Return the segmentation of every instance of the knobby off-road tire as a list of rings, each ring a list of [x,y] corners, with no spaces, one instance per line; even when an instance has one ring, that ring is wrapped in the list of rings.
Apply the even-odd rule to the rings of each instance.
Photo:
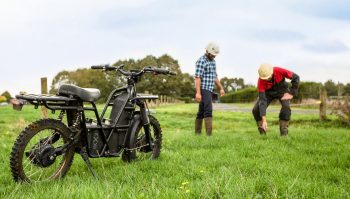
[[[52,160],[44,166],[36,161],[35,158],[39,157],[39,152],[43,154],[58,147],[62,146],[69,141],[69,137],[71,132],[61,121],[52,119],[43,119],[32,123],[23,130],[17,138],[12,149],[10,160],[10,166],[13,177],[16,182],[26,181],[27,182],[37,182],[64,177],[73,162],[74,151],[74,147],[69,148],[66,152]],[[50,140],[54,135],[57,141]],[[34,153],[33,151],[39,151],[38,153]]]
[[[133,129],[131,131],[130,138],[127,147],[124,151],[122,155],[122,160],[125,162],[131,162],[135,160],[151,159],[152,160],[157,159],[159,156],[161,151],[162,141],[162,131],[160,125],[158,121],[154,116],[150,115],[149,114],[150,124],[150,131],[151,141],[153,145],[153,150],[151,151],[145,151],[145,147],[141,147],[145,145],[146,145],[145,138],[145,131],[142,124],[142,120],[136,120],[132,126]]]

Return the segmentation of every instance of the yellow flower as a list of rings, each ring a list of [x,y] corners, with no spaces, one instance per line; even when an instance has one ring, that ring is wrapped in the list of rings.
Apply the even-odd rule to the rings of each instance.
[[[182,185],[186,185],[190,183],[186,181],[187,182],[183,182]]]

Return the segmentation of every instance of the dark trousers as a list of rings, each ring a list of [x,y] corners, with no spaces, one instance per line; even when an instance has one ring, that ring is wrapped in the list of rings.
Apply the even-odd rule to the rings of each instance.
[[[282,106],[279,115],[279,119],[282,120],[289,121],[291,116],[290,101],[291,100],[280,100],[280,98],[267,97],[267,108],[271,102],[275,99],[279,99],[280,102]],[[254,106],[252,112],[256,121],[261,121],[262,119],[260,115],[259,106],[259,99]]]
[[[212,92],[207,90],[202,89],[201,92],[202,97],[202,101],[199,104],[199,108],[196,119],[204,119],[202,118],[212,117]]]

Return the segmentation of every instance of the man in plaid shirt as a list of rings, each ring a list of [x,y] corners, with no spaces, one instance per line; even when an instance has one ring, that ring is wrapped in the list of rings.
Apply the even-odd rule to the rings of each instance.
[[[220,91],[220,95],[223,96],[225,92],[217,76],[216,67],[216,63],[214,59],[219,52],[219,46],[214,43],[209,43],[206,48],[206,54],[200,57],[196,63],[195,83],[196,89],[196,94],[195,98],[198,103],[199,101],[199,108],[195,122],[195,134],[201,134],[203,118],[205,122],[206,133],[208,136],[212,135],[212,93],[214,89],[214,83],[219,87]]]

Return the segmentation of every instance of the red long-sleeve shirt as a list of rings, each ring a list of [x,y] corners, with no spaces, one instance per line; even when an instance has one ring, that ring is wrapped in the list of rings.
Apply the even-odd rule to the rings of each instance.
[[[266,92],[267,92],[271,95],[273,93],[279,93],[279,91],[283,91],[285,89],[289,90],[288,89],[288,85],[283,83],[286,77],[287,78],[292,80],[292,86],[288,92],[294,96],[298,93],[297,92],[299,83],[300,80],[298,75],[288,70],[278,67],[273,67],[273,73],[272,80],[264,80],[259,78],[258,81],[259,103],[260,116],[264,116],[266,115],[267,103]],[[278,84],[280,83],[283,85],[274,87],[274,86]]]
[[[264,92],[272,88],[275,84],[279,83],[285,79],[285,78],[292,79],[293,75],[293,72],[290,71],[279,67],[273,67],[273,81],[265,80],[259,78],[258,83],[258,92]]]

